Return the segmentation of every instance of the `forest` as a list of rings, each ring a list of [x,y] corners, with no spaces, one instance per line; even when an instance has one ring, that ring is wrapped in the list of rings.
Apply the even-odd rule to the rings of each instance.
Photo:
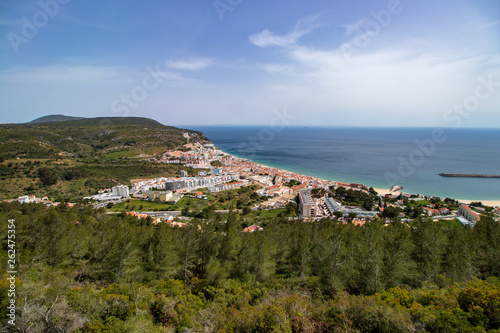
[[[433,222],[419,217],[411,223],[396,222],[386,225],[383,220],[375,220],[360,227],[326,219],[310,223],[284,217],[258,218],[237,213],[217,214],[210,210],[205,219],[194,219],[182,229],[163,223],[154,226],[149,218],[139,219],[123,214],[111,214],[82,205],[49,207],[39,204],[14,203],[0,203],[0,241],[2,245],[0,260],[2,272],[7,272],[7,220],[14,219],[17,279],[16,284],[16,326],[6,323],[9,283],[5,275],[0,282],[0,307],[3,331],[20,332],[500,332],[500,224],[485,214],[473,229],[452,221]],[[254,223],[264,229],[251,234],[241,231]]]

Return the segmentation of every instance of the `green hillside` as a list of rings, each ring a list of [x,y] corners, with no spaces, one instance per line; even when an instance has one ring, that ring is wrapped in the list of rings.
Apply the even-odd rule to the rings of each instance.
[[[186,168],[180,165],[147,162],[141,161],[147,157],[154,157],[171,149],[183,149],[188,142],[210,143],[203,133],[164,125],[152,119],[133,117],[125,118],[88,118],[75,120],[20,124],[0,125],[0,200],[15,198],[22,195],[48,196],[60,200],[78,200],[99,190],[119,184],[128,184],[130,179],[178,175],[180,170]]]
[[[49,115],[41,117],[31,121],[31,122],[28,123],[43,123],[61,121],[69,121],[76,120],[85,119],[84,117],[80,117],[68,116],[57,114],[59,115]]]
[[[0,125],[0,157],[6,160],[14,158],[50,158],[56,156],[68,155],[78,157],[86,157],[105,156],[111,153],[129,157],[141,154],[148,151],[152,152],[175,148],[187,143],[187,139],[183,136],[183,132],[187,132],[194,142],[209,142],[202,133],[163,125],[156,121],[151,119],[135,117],[124,117],[120,118],[106,117],[102,118],[87,118],[77,120],[19,124],[8,124]]]

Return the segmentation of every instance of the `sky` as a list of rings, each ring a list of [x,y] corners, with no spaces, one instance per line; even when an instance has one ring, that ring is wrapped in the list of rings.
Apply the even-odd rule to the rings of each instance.
[[[108,116],[141,116],[155,119],[166,125],[272,125],[276,123],[293,126],[344,126],[467,127],[500,128],[500,0],[395,0],[311,1],[289,0],[172,0],[166,1],[86,0],[1,0],[0,8],[0,123],[25,122],[50,114],[91,117]]]

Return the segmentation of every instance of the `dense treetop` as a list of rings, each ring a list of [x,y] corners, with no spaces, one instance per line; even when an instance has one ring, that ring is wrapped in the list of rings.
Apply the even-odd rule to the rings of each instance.
[[[397,222],[387,225],[378,219],[359,227],[326,219],[313,223],[281,218],[254,218],[237,213],[219,214],[209,211],[203,220],[194,219],[184,228],[173,228],[166,224],[153,225],[150,219],[138,219],[122,214],[109,215],[86,206],[48,208],[35,204],[0,203],[0,221],[15,219],[19,267],[18,308],[19,329],[42,331],[127,332],[208,331],[235,332],[483,332],[500,330],[500,225],[486,214],[473,229],[451,221],[434,222],[419,218],[408,224]],[[7,262],[7,228],[0,229],[2,270]],[[4,280],[0,282],[1,311],[6,312],[8,282]],[[263,227],[263,231],[244,233],[243,228],[253,224]]]

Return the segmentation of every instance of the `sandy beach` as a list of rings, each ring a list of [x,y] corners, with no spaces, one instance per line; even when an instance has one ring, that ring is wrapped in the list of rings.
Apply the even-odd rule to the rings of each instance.
[[[472,202],[478,202],[478,201],[482,202],[483,205],[488,206],[496,207],[500,207],[500,200],[475,200],[459,199],[455,199],[462,203],[469,204]]]
[[[477,202],[479,201],[483,203],[483,205],[495,207],[500,207],[500,200],[477,200],[461,199],[457,199],[453,198],[461,203],[468,204],[472,202]],[[404,191],[398,190],[390,193],[390,189],[382,188],[374,188],[374,189],[378,194],[383,196],[387,194],[393,194],[400,195]],[[279,169],[275,167],[270,166],[255,162],[251,161],[254,163],[259,165],[263,167],[279,170],[286,171],[284,172],[296,173],[294,172],[283,169]],[[230,154],[226,152],[222,152],[225,154],[232,157],[237,158],[241,158]],[[330,181],[332,180],[328,180],[326,181]]]
[[[477,202],[479,201],[483,203],[483,205],[495,207],[500,207],[500,200],[479,200],[459,199],[454,199],[456,200],[460,202],[460,203],[469,204],[472,202]],[[395,194],[399,195],[402,191],[396,191],[391,193],[389,189],[374,188],[374,190],[378,193],[383,196],[387,194]]]
[[[387,194],[396,194],[398,195],[402,192],[400,191],[390,192],[390,189],[374,188],[375,191],[380,195],[385,196]]]

